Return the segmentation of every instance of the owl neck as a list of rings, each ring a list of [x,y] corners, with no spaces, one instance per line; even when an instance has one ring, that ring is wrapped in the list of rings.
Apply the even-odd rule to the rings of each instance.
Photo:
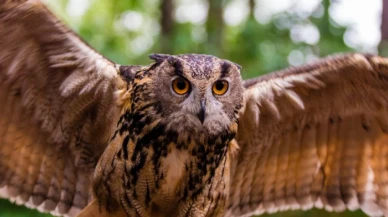
[[[153,177],[155,177],[155,187],[159,188],[161,183],[165,182],[169,175],[169,171],[176,171],[184,168],[181,177],[176,177],[173,179],[184,179],[186,188],[181,193],[181,198],[194,197],[200,193],[205,183],[210,181],[227,154],[230,141],[234,138],[235,133],[229,130],[225,130],[216,135],[209,135],[209,133],[204,131],[190,132],[176,132],[159,118],[157,117],[144,116],[150,112],[145,110],[151,110],[159,105],[153,104],[144,109],[130,113],[124,114],[120,131],[123,132],[127,129],[131,129],[122,144],[122,157],[128,161],[131,165],[129,170],[130,174],[129,179],[133,186],[136,186],[145,170],[152,168]],[[182,168],[177,168],[177,162],[182,163]]]

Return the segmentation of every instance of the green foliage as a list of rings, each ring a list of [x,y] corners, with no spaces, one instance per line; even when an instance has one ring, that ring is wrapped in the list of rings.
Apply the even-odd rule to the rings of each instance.
[[[367,216],[361,211],[352,212],[350,211],[344,212],[342,213],[328,212],[324,210],[316,209],[311,209],[313,210],[303,211],[291,211],[273,214],[267,214],[259,216],[261,217],[362,217]]]
[[[39,212],[36,210],[31,210],[22,206],[18,206],[9,202],[10,201],[4,200],[0,200],[0,217],[51,217],[51,215],[47,214],[43,214]]]
[[[323,14],[318,16],[313,15],[303,16],[294,11],[287,11],[280,14],[276,14],[266,23],[259,23],[251,13],[243,23],[236,26],[227,26],[216,20],[209,20],[205,23],[194,24],[189,22],[176,23],[171,37],[167,42],[173,54],[182,53],[201,53],[214,54],[222,58],[228,59],[239,64],[243,67],[242,73],[244,78],[249,78],[283,68],[289,65],[288,61],[291,51],[302,57],[303,64],[311,57],[319,57],[334,53],[352,51],[343,41],[343,36],[346,28],[334,25],[329,16],[328,9],[330,5],[330,0],[322,0]],[[153,53],[157,53],[162,51],[159,20],[161,15],[159,8],[160,0],[129,1],[115,0],[90,0],[86,11],[79,16],[70,16],[68,8],[69,0],[46,1],[52,10],[86,41],[97,50],[113,61],[123,64],[147,64],[151,62],[146,55]],[[316,26],[319,30],[320,38],[317,43],[295,42],[290,36],[293,27],[297,25],[308,25]],[[0,217],[42,217],[51,215],[43,214],[12,204],[5,200],[0,200]],[[284,216],[288,217],[299,216],[307,217],[320,216],[365,216],[362,212],[328,213],[326,211],[314,209],[309,211],[294,211],[263,216],[270,217]],[[141,26],[134,30],[125,29],[123,18],[129,12],[134,12],[141,15],[143,21]],[[229,1],[218,1],[225,5]],[[208,16],[215,19],[220,16]],[[212,43],[206,39],[213,38]]]

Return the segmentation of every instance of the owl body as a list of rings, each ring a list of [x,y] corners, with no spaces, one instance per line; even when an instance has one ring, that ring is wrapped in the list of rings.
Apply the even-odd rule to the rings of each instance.
[[[92,49],[62,23],[38,0],[22,0],[14,1],[0,0],[0,102],[4,102],[0,108],[0,197],[55,215],[68,217],[207,216],[248,216],[293,209],[323,208],[330,211],[337,211],[361,209],[370,216],[388,216],[388,165],[386,158],[388,151],[388,59],[372,55],[352,54],[326,58],[313,64],[289,69],[242,81],[237,64],[211,56],[195,54],[177,55],[150,55],[155,62],[147,67],[131,66],[119,66]],[[232,152],[238,146],[238,152]]]
[[[178,56],[166,55],[152,55],[156,62],[135,72],[128,84],[127,89],[123,92],[121,101],[125,104],[115,133],[107,149],[102,157],[95,174],[94,191],[101,204],[106,207],[108,211],[123,207],[128,216],[216,216],[217,210],[223,210],[227,200],[228,190],[228,178],[219,179],[218,177],[229,177],[229,160],[228,155],[229,145],[236,133],[237,127],[238,112],[241,107],[242,94],[235,105],[227,111],[223,110],[229,106],[225,105],[212,94],[213,83],[221,79],[240,79],[237,66],[212,56],[191,54]],[[174,79],[181,79],[189,86],[186,93],[179,95],[172,90],[171,84]],[[221,98],[232,97],[227,93]]]

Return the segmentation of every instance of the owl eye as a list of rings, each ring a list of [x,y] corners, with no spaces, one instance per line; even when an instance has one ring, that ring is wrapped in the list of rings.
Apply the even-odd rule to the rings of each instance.
[[[190,89],[190,85],[188,81],[185,79],[181,77],[177,77],[179,78],[175,78],[172,82],[172,88],[174,91],[175,92],[180,95],[186,94],[189,90]]]
[[[228,82],[224,80],[219,80],[217,81],[213,84],[213,85],[212,89],[214,94],[218,95],[222,95],[226,93],[228,89]]]

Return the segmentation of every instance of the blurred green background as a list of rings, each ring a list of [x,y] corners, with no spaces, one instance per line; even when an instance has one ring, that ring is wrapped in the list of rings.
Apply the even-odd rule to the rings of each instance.
[[[122,64],[147,64],[151,62],[148,58],[149,53],[203,53],[215,55],[241,64],[243,77],[248,78],[280,69],[292,65],[299,65],[315,61],[320,57],[336,53],[358,51],[386,55],[385,41],[388,37],[384,9],[388,5],[381,0],[224,0],[140,0],[136,1],[110,0],[45,0],[53,11],[94,48],[112,60]],[[51,216],[11,204],[5,200],[0,200],[0,217],[36,217]],[[315,209],[308,211],[294,211],[264,216],[366,216],[361,212],[330,213]]]

